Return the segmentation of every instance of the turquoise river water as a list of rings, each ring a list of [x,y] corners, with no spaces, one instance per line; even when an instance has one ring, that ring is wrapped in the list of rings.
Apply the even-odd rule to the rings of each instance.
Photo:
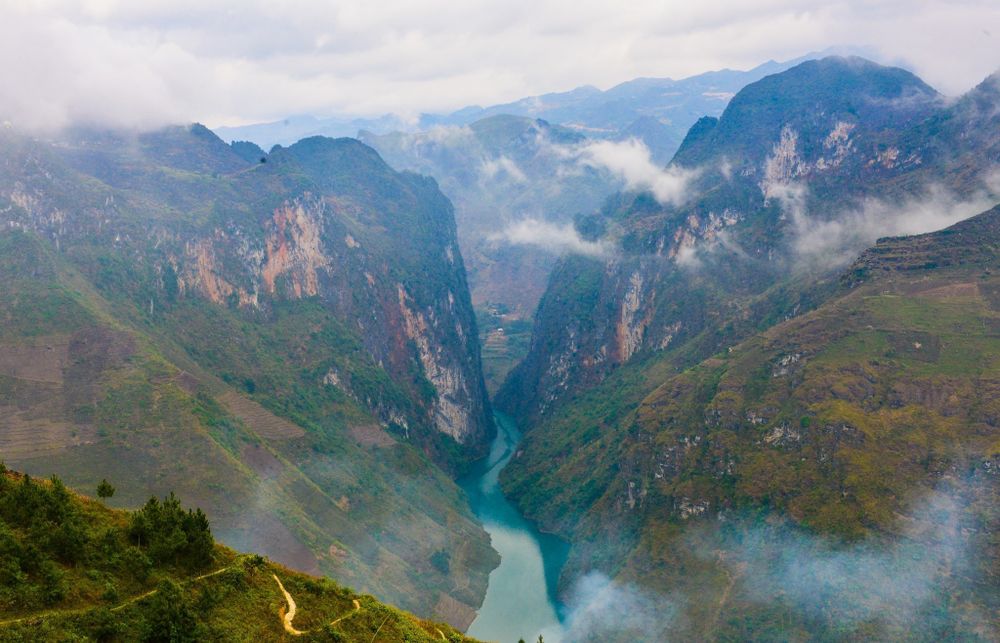
[[[567,544],[556,537],[541,533],[522,517],[501,492],[498,481],[499,473],[513,456],[521,435],[516,425],[509,417],[496,413],[498,431],[488,457],[460,482],[469,497],[472,509],[491,536],[492,545],[501,555],[501,563],[491,574],[484,602],[469,630],[468,635],[484,640],[505,643],[517,643],[519,637],[534,643],[541,633],[546,643],[559,643],[563,633],[555,587],[559,572],[567,554]]]

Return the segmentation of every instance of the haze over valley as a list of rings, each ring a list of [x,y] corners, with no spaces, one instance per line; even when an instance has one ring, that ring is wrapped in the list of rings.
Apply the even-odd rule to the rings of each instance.
[[[270,5],[45,1],[0,7],[0,485],[0,640],[200,641],[206,640],[598,642],[665,641],[992,641],[1000,639],[1000,66],[1000,10],[988,3],[750,3],[706,7],[640,2],[626,15],[611,5],[380,3]]]

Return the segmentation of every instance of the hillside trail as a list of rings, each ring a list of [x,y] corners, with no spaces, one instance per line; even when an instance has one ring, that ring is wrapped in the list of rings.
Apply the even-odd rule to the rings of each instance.
[[[55,616],[66,616],[82,614],[91,611],[91,607],[63,610],[52,610],[45,612],[3,621],[0,621],[0,627],[12,625],[24,622],[37,620],[41,621],[48,617]],[[153,589],[146,592],[134,596],[115,606],[110,608],[111,612],[119,611],[135,603],[151,596],[157,593],[159,589]],[[224,567],[219,569],[187,580],[186,582],[195,582],[223,573],[231,567]]]
[[[272,574],[284,597],[287,604],[287,610],[283,607],[279,613],[284,628],[286,632],[295,636],[300,636],[307,633],[307,631],[302,631],[295,628],[292,623],[296,613],[297,609],[296,603],[291,595],[285,588],[276,574]],[[356,614],[361,610],[360,602],[356,599],[352,599],[354,610],[330,622],[329,625],[334,626],[347,618]]]
[[[296,611],[296,604],[293,598],[290,594],[284,587],[277,575],[273,573],[273,576],[278,585],[280,590],[284,596],[287,606],[287,612],[283,607],[279,613],[282,618],[282,621],[285,631],[292,635],[299,636],[306,632],[297,630],[292,624]]]
[[[717,603],[712,621],[711,632],[717,627],[723,610],[738,579],[745,571],[746,567],[746,563],[737,563],[731,570],[726,563],[727,553],[720,550],[716,551],[718,565],[723,571],[727,578],[727,583]]]

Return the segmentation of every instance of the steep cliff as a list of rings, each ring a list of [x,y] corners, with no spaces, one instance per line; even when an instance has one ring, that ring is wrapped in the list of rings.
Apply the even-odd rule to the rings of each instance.
[[[640,632],[617,633],[601,640],[730,639],[821,639],[992,640],[1000,629],[996,588],[1000,549],[992,536],[1000,526],[1000,449],[995,392],[997,388],[1000,207],[938,233],[882,240],[848,269],[830,298],[814,310],[778,324],[675,375],[655,365],[627,365],[527,436],[514,463],[503,475],[505,491],[546,528],[571,537],[573,545],[563,580],[566,587],[596,569],[636,588],[644,607],[663,617]]]
[[[982,107],[989,81],[952,106],[911,73],[856,59],[830,58],[806,63],[748,86],[735,97],[719,119],[704,119],[692,128],[667,171],[683,181],[683,196],[662,204],[651,193],[624,193],[610,200],[601,211],[584,220],[583,230],[617,244],[618,252],[609,261],[567,259],[555,271],[539,309],[531,351],[497,396],[497,403],[531,424],[563,400],[598,383],[621,364],[674,351],[697,358],[709,355],[741,335],[814,304],[830,277],[880,235],[946,225],[991,205],[988,194],[995,189],[995,130],[972,128],[974,118],[997,117]]]
[[[369,148],[353,140],[309,139],[250,163],[199,125],[142,134],[76,131],[52,141],[33,140],[9,130],[0,133],[5,154],[0,186],[6,287],[1,294],[7,320],[3,333],[4,393],[0,450],[7,462],[30,472],[57,472],[73,485],[90,486],[105,475],[136,481],[122,502],[175,488],[207,508],[227,543],[254,547],[302,570],[324,571],[410,609],[466,626],[480,600],[495,556],[457,489],[431,461],[453,473],[484,452],[494,429],[482,380],[476,329],[450,205],[429,178],[394,172]],[[450,565],[431,565],[431,557],[449,551]]]
[[[530,518],[574,541],[563,586],[592,569],[652,589],[662,609],[679,616],[649,638],[890,637],[980,636],[997,629],[990,594],[997,552],[984,535],[995,529],[996,512],[983,511],[996,497],[994,422],[986,410],[994,345],[991,296],[996,244],[996,211],[937,235],[881,243],[854,268],[848,266],[878,238],[944,228],[997,203],[997,92],[992,78],[956,102],[945,101],[910,73],[855,59],[824,59],[764,79],[739,93],[720,118],[695,124],[665,175],[684,184],[683,197],[658,201],[654,194],[627,193],[611,199],[600,213],[581,221],[580,231],[619,248],[609,261],[569,257],[556,267],[538,311],[529,357],[508,378],[495,403],[518,416],[527,432],[518,455],[501,477],[505,490]],[[910,541],[932,553],[916,576],[927,579],[913,605],[902,607],[903,583],[879,589],[879,576],[855,572],[864,556],[889,569],[911,554]],[[947,533],[928,526],[928,506],[944,503]],[[930,604],[961,587],[962,595],[932,615]],[[896,608],[921,612],[908,621],[877,615]]]

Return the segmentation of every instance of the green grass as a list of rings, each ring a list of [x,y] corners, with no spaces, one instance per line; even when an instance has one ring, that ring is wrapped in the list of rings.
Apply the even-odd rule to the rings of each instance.
[[[242,555],[220,545],[212,547],[208,558],[178,564],[150,557],[153,551],[132,533],[134,514],[107,508],[103,504],[65,492],[58,481],[35,481],[4,470],[0,475],[0,545],[6,554],[0,577],[0,639],[7,641],[63,640],[144,641],[164,640],[169,627],[174,641],[278,640],[284,636],[282,618],[288,606],[273,577],[277,576],[298,605],[293,627],[306,633],[301,640],[440,641],[472,641],[446,625],[424,621],[332,582],[295,572],[256,555]],[[67,550],[64,539],[39,537],[41,533],[57,534],[71,533],[77,549]]]

